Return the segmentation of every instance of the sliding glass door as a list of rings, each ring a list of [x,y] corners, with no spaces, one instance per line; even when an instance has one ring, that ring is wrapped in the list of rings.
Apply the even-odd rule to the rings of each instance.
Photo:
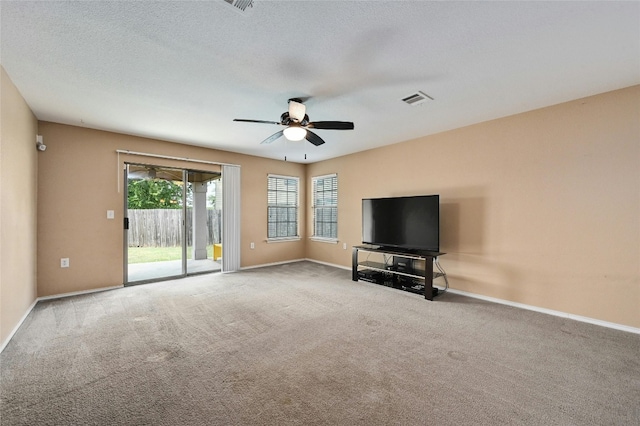
[[[190,274],[220,271],[220,264],[213,259],[215,244],[220,245],[220,222],[216,220],[215,204],[216,200],[215,190],[216,182],[220,180],[220,173],[204,172],[142,164],[130,164],[125,166],[125,205],[124,284],[134,284],[176,278]]]

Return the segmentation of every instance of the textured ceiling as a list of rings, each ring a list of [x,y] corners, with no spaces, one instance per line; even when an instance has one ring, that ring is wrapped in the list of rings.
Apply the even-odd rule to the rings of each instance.
[[[377,147],[640,83],[640,2],[443,2],[409,1],[257,1],[244,14],[221,0],[199,1],[124,1],[36,2],[0,1],[1,63],[39,119],[226,150],[298,162],[313,162]],[[354,121],[355,131],[316,130],[326,143],[318,148],[307,142],[290,142],[283,138],[267,146],[259,143],[280,128],[274,125],[233,122],[234,117],[278,121],[290,97],[305,97],[309,119]],[[406,105],[401,99],[420,89],[435,99],[415,108]]]

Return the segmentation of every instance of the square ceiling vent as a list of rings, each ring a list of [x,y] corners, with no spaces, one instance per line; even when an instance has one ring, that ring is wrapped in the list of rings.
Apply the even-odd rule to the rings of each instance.
[[[402,99],[402,101],[406,103],[411,106],[416,106],[424,103],[428,101],[429,100],[434,100],[432,97],[421,91],[418,91]]]
[[[232,6],[237,10],[242,12],[246,12],[248,8],[252,8],[253,6],[253,0],[224,0],[226,3]]]

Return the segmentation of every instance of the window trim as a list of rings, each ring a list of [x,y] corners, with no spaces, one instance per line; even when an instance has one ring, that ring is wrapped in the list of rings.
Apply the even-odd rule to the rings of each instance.
[[[269,243],[278,243],[283,242],[298,241],[302,239],[298,236],[296,237],[281,237],[267,238],[266,242]]]
[[[267,235],[266,242],[269,243],[296,241],[300,240],[300,177],[274,174],[267,174]],[[296,210],[296,236],[276,237],[269,237],[269,189],[269,178],[280,179],[288,179],[296,181],[296,202],[295,206]]]
[[[338,173],[331,173],[325,175],[315,176],[311,178],[311,198],[312,224],[312,230],[313,234],[310,238],[312,241],[336,244],[338,243],[338,215]],[[316,193],[315,189],[317,180],[323,179],[327,179],[330,178],[336,178],[336,202],[335,206],[322,206],[325,207],[334,207],[336,210],[336,237],[328,237],[316,235]]]
[[[312,236],[311,235],[310,240],[317,242],[329,243],[334,244],[336,244],[340,241],[336,238]]]

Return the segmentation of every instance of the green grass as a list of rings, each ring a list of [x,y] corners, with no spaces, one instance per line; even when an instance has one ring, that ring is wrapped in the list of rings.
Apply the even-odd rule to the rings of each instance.
[[[128,247],[128,264],[141,263],[145,263],[174,260],[180,260],[182,257],[182,247]],[[208,258],[212,258],[213,254],[213,246],[209,245],[207,248]],[[191,258],[191,247],[187,247],[187,258]]]

